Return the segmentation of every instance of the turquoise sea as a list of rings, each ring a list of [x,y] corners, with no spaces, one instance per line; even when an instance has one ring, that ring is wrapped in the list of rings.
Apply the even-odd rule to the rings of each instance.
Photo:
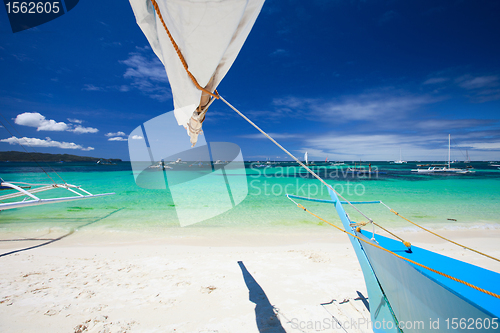
[[[370,166],[379,172],[370,175],[352,174],[345,169],[353,163],[337,166],[319,161],[312,168],[347,199],[355,201],[381,200],[402,215],[417,223],[434,228],[491,228],[500,229],[500,170],[490,162],[472,162],[474,173],[445,175],[424,175],[411,173],[418,163],[397,164],[373,161]],[[83,226],[108,231],[159,231],[164,232],[179,227],[175,203],[168,189],[145,189],[136,185],[130,162],[121,162],[115,165],[100,165],[93,163],[75,163],[39,163],[56,182],[61,182],[59,176],[68,183],[81,186],[93,194],[115,192],[112,196],[100,198],[0,211],[0,232],[14,232],[25,230],[69,230]],[[323,223],[298,208],[286,197],[286,193],[325,199],[329,198],[327,189],[295,163],[284,162],[263,166],[259,163],[245,162],[245,169],[227,170],[228,175],[247,175],[248,194],[243,201],[232,209],[195,225],[197,227],[222,227],[253,228],[283,226],[294,228],[323,225]],[[6,181],[22,181],[32,183],[51,183],[50,178],[34,163],[0,162],[0,176]],[[377,222],[391,228],[412,230],[416,229],[380,204],[358,206],[362,211]],[[333,207],[328,204],[302,201],[308,209],[333,223],[340,224]],[[204,205],[204,197],[193,188],[193,205]],[[351,208],[345,207],[352,220],[362,220],[361,216]],[[66,196],[65,191],[51,194],[50,196]],[[465,164],[457,163],[454,167],[465,167]],[[50,191],[40,197],[48,197]],[[362,162],[366,167],[369,162]]]

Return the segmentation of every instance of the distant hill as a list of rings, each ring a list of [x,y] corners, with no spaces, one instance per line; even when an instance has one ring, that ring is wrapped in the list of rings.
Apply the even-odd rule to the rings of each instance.
[[[8,151],[6,152],[0,152],[0,161],[23,162],[43,161],[44,162],[57,162],[61,161],[68,162],[98,162],[101,158],[90,157],[65,154],[34,153],[30,153],[15,151]],[[114,162],[121,162],[121,159],[102,159],[102,160]]]

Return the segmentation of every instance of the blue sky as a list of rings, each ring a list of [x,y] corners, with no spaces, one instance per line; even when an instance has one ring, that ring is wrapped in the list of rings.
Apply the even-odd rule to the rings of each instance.
[[[447,156],[447,136],[452,135],[452,159],[463,160],[466,149],[473,160],[500,160],[500,1],[446,1],[268,0],[235,63],[219,87],[220,94],[272,135],[288,149],[300,157],[308,150],[310,158],[320,160],[398,160],[400,149],[405,160],[445,160]],[[137,25],[128,1],[109,0],[105,1],[83,0],[70,12],[50,22],[19,33],[12,34],[4,8],[0,10],[0,107],[2,115],[15,125],[21,136],[29,138],[38,152],[63,153],[128,160],[127,135],[144,122],[173,109],[169,84],[162,65],[149,47],[146,39]],[[238,143],[246,160],[287,159],[283,153],[221,102],[216,101],[209,111],[204,126],[206,140]],[[18,145],[9,143],[10,133],[0,127],[0,151],[22,150]]]

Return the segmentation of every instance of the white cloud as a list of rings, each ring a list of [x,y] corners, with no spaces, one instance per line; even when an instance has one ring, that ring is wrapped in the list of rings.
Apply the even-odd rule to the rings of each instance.
[[[436,84],[445,82],[449,80],[449,78],[441,77],[434,77],[436,78],[431,78],[422,83],[425,85],[432,84]]]
[[[143,138],[143,137],[139,135],[134,135],[130,137],[129,138],[129,139],[138,140],[144,139]]]
[[[479,150],[500,150],[500,141],[496,141],[498,142],[475,142],[467,144],[460,145],[461,147],[474,149]]]
[[[476,77],[464,76],[457,79],[457,83],[463,88],[470,90],[474,89],[478,89],[490,87],[498,86],[499,82],[499,77],[497,76],[482,76]]]
[[[341,97],[343,98],[329,100],[291,97],[276,99],[272,102],[277,108],[277,112],[268,114],[275,117],[279,114],[285,114],[290,116],[305,117],[309,120],[330,123],[336,123],[350,121],[361,121],[385,123],[390,119],[392,122],[398,119],[408,118],[411,113],[428,104],[434,103],[440,99],[428,96],[417,96],[406,94],[399,92],[385,92],[385,91]]]
[[[368,121],[387,119],[401,118],[407,112],[416,110],[422,106],[433,102],[432,98],[424,96],[395,96],[375,94],[369,94],[350,97],[338,102],[329,102],[322,105],[315,106],[315,109],[324,116],[328,115],[331,122],[339,119],[347,121],[352,120],[370,120]]]
[[[82,88],[82,90],[89,91],[103,91],[104,89],[105,88],[94,86],[96,85],[90,84],[84,84],[84,88]]]
[[[469,94],[468,97],[474,102],[482,103],[491,101],[500,100],[500,77],[496,75],[484,76],[480,76],[474,77],[470,75],[465,75],[456,79],[456,83],[461,87],[467,90]]]
[[[24,145],[28,145],[32,147],[54,147],[64,149],[77,149],[85,151],[95,150],[93,147],[84,147],[80,145],[73,143],[53,141],[48,136],[45,140],[36,138],[26,138],[28,137],[18,138],[14,136],[10,138],[0,140],[2,142],[8,143],[12,145],[19,144]]]
[[[447,157],[447,136],[427,136],[395,134],[345,134],[333,132],[327,134],[315,136],[310,138],[303,143],[304,147],[301,151],[307,150],[316,152],[315,156],[324,157],[328,155],[332,159],[357,161],[361,160],[394,160],[399,159],[400,148],[402,152],[402,158],[406,160],[445,160]]]
[[[321,160],[328,156],[330,160],[362,161],[377,160],[394,160],[399,159],[400,148],[403,160],[444,161],[448,160],[448,135],[440,133],[423,135],[419,132],[412,134],[403,133],[349,134],[338,132],[332,132],[319,135],[310,135],[301,144],[300,148],[296,150],[299,157],[307,150],[311,159]],[[489,154],[500,150],[500,138],[491,132],[482,132],[478,131],[461,135],[456,134],[451,136],[451,159],[464,160],[466,148],[475,160],[491,158]]]
[[[129,58],[121,62],[128,66],[128,67],[123,77],[129,78],[133,78],[146,79],[157,82],[161,82],[168,83],[168,79],[163,64],[155,57],[157,56],[147,58],[147,57],[137,52],[129,53]]]
[[[107,137],[109,137],[108,141],[128,141],[128,139],[123,137],[127,135],[124,132],[120,131],[119,131],[115,133],[108,133],[104,135]]]
[[[288,56],[289,54],[289,52],[283,49],[277,49],[270,54],[271,57]]]
[[[111,133],[111,132],[104,135],[108,137],[121,136],[126,136],[126,134],[124,132],[120,131],[119,131],[115,133]]]
[[[73,129],[69,131],[80,134],[87,133],[97,133],[99,130],[95,128],[89,127],[84,127],[80,125],[78,125]]]
[[[16,124],[21,125],[32,127],[36,127],[38,131],[65,131],[69,129],[68,125],[63,122],[57,122],[54,120],[47,120],[44,116],[39,113],[34,113],[27,112],[20,114],[16,117],[15,122]]]
[[[79,124],[83,123],[83,121],[78,119],[75,119],[67,118],[68,121],[73,123],[77,123]]]
[[[419,120],[414,123],[415,127],[422,130],[433,131],[437,132],[446,129],[463,129],[481,126],[490,124],[496,121],[481,119],[429,119],[427,120]]]
[[[172,96],[168,82],[168,78],[165,69],[163,65],[149,47],[140,48],[136,46],[136,51],[129,53],[128,58],[119,62],[127,67],[123,76],[131,84],[126,84],[110,86],[97,86],[93,84],[85,84],[82,90],[89,91],[112,91],[127,92],[136,89],[153,99],[164,101],[172,98]]]
[[[129,54],[129,58],[120,62],[128,67],[124,74],[124,78],[132,80],[131,86],[139,90],[147,95],[151,98],[163,101],[171,98],[172,95],[168,86],[168,79],[163,65],[149,48],[145,49],[138,48],[138,52],[133,52]],[[119,89],[121,91],[128,91],[127,87],[122,85]]]
[[[428,160],[443,161],[447,159],[447,133],[452,133],[452,139],[470,150],[475,149],[482,151],[474,154],[475,159],[485,158],[498,148],[499,137],[498,132],[498,121],[494,119],[476,119],[473,111],[468,119],[460,119],[453,114],[439,116],[435,110],[449,96],[435,96],[428,94],[413,94],[392,88],[384,88],[355,95],[342,96],[335,98],[302,98],[293,96],[273,100],[274,110],[255,112],[254,116],[268,122],[277,119],[281,122],[278,128],[289,132],[279,134],[271,133],[272,138],[290,140],[291,147],[300,156],[306,151],[317,160],[324,160],[327,155],[330,160],[398,160],[401,147],[404,160]],[[304,122],[304,126],[294,135],[295,126],[291,128],[286,125],[298,121]],[[452,147],[452,159],[463,159],[462,152]],[[242,136],[251,139],[264,139],[260,133]],[[436,84],[446,80],[434,80]]]
[[[47,119],[43,115],[39,113],[34,113],[27,112],[17,115],[15,122],[16,124],[26,126],[33,127],[37,128],[37,131],[64,131],[73,132],[78,134],[87,133],[96,133],[100,130],[90,127],[84,127],[78,124],[74,129],[72,124],[67,124],[63,122],[56,122],[55,120]],[[67,119],[71,122],[78,123],[82,123],[82,120],[74,119]]]

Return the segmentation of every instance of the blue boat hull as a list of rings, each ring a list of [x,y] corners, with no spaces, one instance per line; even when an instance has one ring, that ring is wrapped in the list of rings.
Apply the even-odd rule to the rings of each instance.
[[[357,256],[365,278],[369,299],[373,332],[471,332],[499,332],[500,299],[494,297],[406,261],[390,253],[361,241],[355,237],[349,236]],[[407,252],[407,248],[400,242],[376,234],[377,245],[399,255],[494,293],[500,294],[500,274],[457,260],[413,246],[411,253]],[[364,231],[356,232],[335,193],[329,192],[345,230],[371,243],[372,233]]]

